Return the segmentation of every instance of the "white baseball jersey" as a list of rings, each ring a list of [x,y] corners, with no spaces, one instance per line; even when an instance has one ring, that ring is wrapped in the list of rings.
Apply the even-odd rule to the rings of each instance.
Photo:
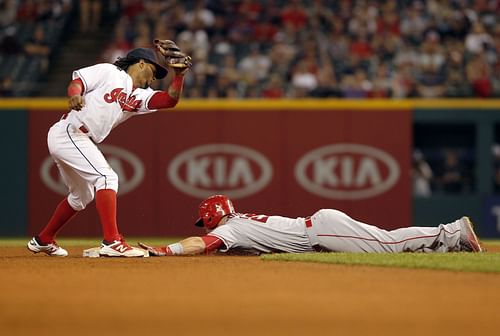
[[[150,88],[145,89],[139,88],[133,88],[133,81],[126,71],[121,70],[112,64],[103,63],[83,68],[73,72],[73,79],[80,78],[84,85],[85,106],[79,111],[71,111],[68,116],[68,120],[79,127],[78,123],[85,126],[94,142],[99,143],[105,139],[113,128],[134,115],[148,113],[156,111],[148,109],[148,102],[156,91]]]
[[[107,189],[118,191],[118,177],[106,160],[104,156],[96,145],[104,140],[113,128],[134,115],[155,112],[147,107],[150,99],[156,91],[149,89],[133,88],[133,79],[124,71],[111,64],[98,64],[78,70],[73,72],[73,79],[80,78],[84,86],[84,93],[85,105],[80,111],[72,110],[52,126],[49,131],[47,140],[49,150],[69,191],[68,201],[71,207],[76,210],[83,210],[94,198],[96,190]]]
[[[216,237],[222,240],[225,246],[220,252],[226,252],[230,249],[236,248],[249,249],[253,249],[264,253],[279,252],[289,252],[293,253],[310,252],[314,251],[307,233],[303,218],[294,219],[285,217],[235,213],[230,215],[225,224],[216,228],[208,234]]]

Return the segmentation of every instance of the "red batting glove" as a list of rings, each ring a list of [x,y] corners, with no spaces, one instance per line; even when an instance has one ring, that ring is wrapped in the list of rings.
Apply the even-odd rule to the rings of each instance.
[[[148,251],[151,256],[164,256],[173,255],[173,254],[169,247],[155,247],[149,246],[143,243],[139,242],[138,245],[142,248]]]

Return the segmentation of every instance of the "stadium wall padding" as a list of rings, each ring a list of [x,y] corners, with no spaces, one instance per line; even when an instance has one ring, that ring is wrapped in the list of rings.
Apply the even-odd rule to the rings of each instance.
[[[27,177],[29,168],[27,164],[27,143],[28,139],[27,126],[27,111],[20,109],[5,109],[1,111],[3,119],[2,122],[2,132],[0,132],[0,142],[3,148],[3,157],[0,172],[2,179],[2,189],[0,207],[2,215],[2,223],[0,227],[0,235],[10,236],[22,235],[26,234],[27,222]]]
[[[466,214],[475,220],[481,234],[491,237],[499,237],[498,218],[500,214],[498,199],[492,192],[492,169],[491,146],[495,139],[495,128],[500,122],[500,100],[400,100],[352,101],[348,100],[243,101],[183,101],[177,108],[135,118],[118,127],[102,145],[102,149],[115,170],[123,177],[118,208],[120,228],[125,235],[171,235],[201,234],[190,225],[196,218],[196,207],[203,196],[214,190],[231,194],[240,210],[295,216],[305,216],[322,207],[338,208],[361,220],[389,228],[411,225],[430,226]],[[44,225],[64,192],[55,167],[51,165],[46,146],[47,129],[66,109],[66,99],[5,99],[0,102],[0,108],[7,118],[9,127],[4,127],[2,143],[7,150],[10,164],[3,165],[2,172],[9,177],[5,184],[1,208],[6,215],[0,233],[4,236],[31,235]],[[411,197],[410,172],[412,126],[416,123],[472,123],[476,129],[475,150],[477,154],[476,190],[472,193],[457,196],[437,195],[424,199]],[[329,169],[342,169],[346,172],[364,163],[367,169],[360,182],[374,181],[378,176],[365,173],[380,164],[379,176],[383,180],[392,173],[384,161],[384,152],[397,160],[400,171],[398,181],[383,193],[355,200],[352,174],[347,172],[339,183],[339,174],[324,172]],[[64,230],[62,236],[100,236],[101,229],[93,203]],[[319,188],[315,183],[329,186],[343,184],[348,193],[340,196],[331,188]],[[271,183],[266,181],[266,158],[272,169]],[[367,146],[376,150],[365,156]],[[311,179],[314,170],[320,177]],[[248,188],[240,188],[246,182]]]

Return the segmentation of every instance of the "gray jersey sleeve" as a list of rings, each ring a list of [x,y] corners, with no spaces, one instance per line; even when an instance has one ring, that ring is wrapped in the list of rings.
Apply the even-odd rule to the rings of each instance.
[[[218,237],[217,238],[221,239],[224,245],[224,248],[220,249],[221,252],[226,252],[230,249],[234,247],[237,243],[238,237],[237,239],[237,234],[234,229],[234,228],[228,225],[224,225],[216,228],[207,235]]]
[[[223,240],[225,246],[219,251],[224,252],[235,248],[256,250],[263,253],[284,252],[308,252],[313,250],[306,231],[305,225],[303,220],[294,219],[277,216],[272,216],[245,214],[235,214],[223,225],[218,227],[208,234]]]

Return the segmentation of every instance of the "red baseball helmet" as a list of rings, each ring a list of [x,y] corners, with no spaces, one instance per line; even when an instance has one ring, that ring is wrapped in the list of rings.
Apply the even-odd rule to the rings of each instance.
[[[199,227],[205,227],[210,230],[215,228],[222,218],[227,215],[235,212],[233,204],[231,200],[227,197],[223,195],[213,195],[201,202],[199,206],[199,216],[200,218],[196,221],[195,225]]]

